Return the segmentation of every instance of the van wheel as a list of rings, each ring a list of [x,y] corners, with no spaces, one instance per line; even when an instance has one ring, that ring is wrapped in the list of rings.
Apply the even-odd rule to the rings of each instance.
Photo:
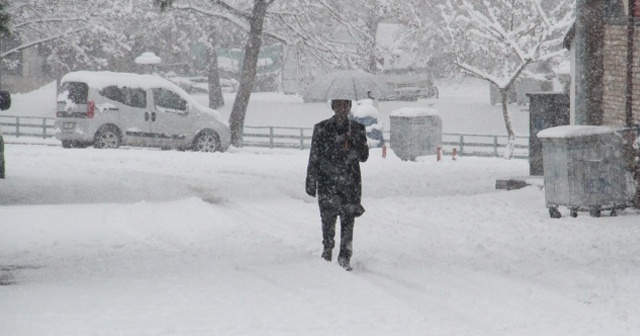
[[[193,151],[206,152],[214,152],[218,150],[220,144],[216,133],[212,131],[203,131],[194,139],[193,146]]]
[[[102,149],[107,148],[118,148],[121,142],[119,134],[120,134],[117,128],[113,126],[105,126],[100,128],[96,134],[94,142],[94,147]]]

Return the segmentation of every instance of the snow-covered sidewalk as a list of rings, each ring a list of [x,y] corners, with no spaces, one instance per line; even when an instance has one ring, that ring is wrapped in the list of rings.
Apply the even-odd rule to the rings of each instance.
[[[496,191],[495,179],[528,174],[527,161],[479,158],[437,161],[432,157],[420,157],[418,162],[403,162],[392,154],[382,160],[379,149],[372,149],[370,161],[363,165],[363,203],[368,212],[356,222],[352,273],[319,259],[321,244],[319,213],[314,199],[305,195],[303,185],[308,151],[235,149],[215,154],[137,149],[105,151],[92,149],[66,150],[59,147],[7,145],[7,179],[0,182],[0,284],[0,335],[489,335],[636,335],[640,333],[640,232],[637,210],[627,210],[617,217],[592,218],[582,212],[578,218],[550,219],[544,201],[544,191],[537,185],[514,191]]]

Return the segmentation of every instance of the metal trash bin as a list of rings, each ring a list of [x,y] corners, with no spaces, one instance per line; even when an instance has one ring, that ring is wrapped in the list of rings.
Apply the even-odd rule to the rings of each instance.
[[[442,122],[436,110],[423,108],[401,108],[394,111],[390,114],[390,144],[391,148],[400,159],[414,161],[418,156],[433,155],[437,154],[437,147],[441,145],[442,141]]]
[[[542,142],[544,174],[544,182],[546,205],[552,218],[558,218],[562,216],[557,207],[561,205],[569,207],[571,217],[577,217],[578,211],[588,210],[593,217],[599,217],[602,210],[611,210],[612,217],[616,214],[616,210],[626,208],[631,198],[623,153],[624,140],[613,128],[601,126],[560,126],[546,129],[536,134]]]

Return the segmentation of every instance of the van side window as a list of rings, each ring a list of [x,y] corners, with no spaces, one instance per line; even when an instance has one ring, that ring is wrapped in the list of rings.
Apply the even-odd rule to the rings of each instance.
[[[144,89],[138,88],[123,88],[123,91],[126,92],[125,96],[126,96],[124,104],[134,107],[141,108],[146,108],[147,104],[146,99],[146,93]]]
[[[160,88],[153,88],[153,95],[156,109],[160,110],[164,112],[172,112],[185,113],[187,104],[185,100],[181,98],[178,94],[168,90]]]
[[[112,86],[108,86],[99,91],[99,94],[107,98],[121,103],[130,106],[140,108],[146,108],[146,94],[144,90],[139,88],[133,88]]]
[[[124,95],[119,87],[115,86],[108,86],[99,91],[99,94],[111,100],[118,101],[116,102],[124,103]]]

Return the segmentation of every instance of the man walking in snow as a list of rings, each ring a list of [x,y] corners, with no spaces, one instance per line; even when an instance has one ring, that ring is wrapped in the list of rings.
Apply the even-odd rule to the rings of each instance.
[[[315,198],[317,192],[322,226],[323,242],[324,248],[321,257],[328,261],[332,261],[332,253],[335,243],[334,239],[337,217],[340,216],[341,230],[340,252],[338,258],[338,263],[347,270],[351,270],[350,261],[352,254],[353,231],[355,218],[363,214],[364,210],[361,204],[361,176],[359,162],[365,162],[369,155],[365,127],[358,123],[349,119],[351,100],[331,100],[331,106],[336,115],[315,125],[313,133],[306,179],[306,193]]]

